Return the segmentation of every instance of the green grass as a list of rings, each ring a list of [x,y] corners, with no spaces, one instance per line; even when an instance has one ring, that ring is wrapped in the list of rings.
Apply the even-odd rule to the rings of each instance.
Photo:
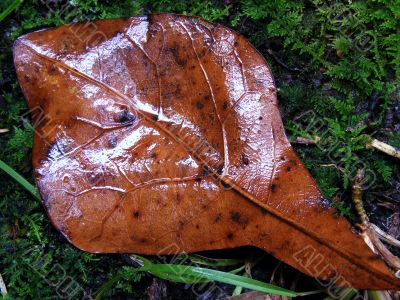
[[[240,276],[235,274],[242,270],[244,266],[229,272],[223,272],[216,270],[194,266],[181,264],[155,264],[145,258],[135,255],[133,255],[135,259],[140,261],[142,266],[133,270],[135,272],[148,272],[157,277],[168,281],[195,284],[200,284],[214,281],[228,284],[243,288],[247,288],[252,290],[264,292],[270,294],[291,297],[303,296],[304,295],[319,293],[318,291],[299,293],[270,284],[249,278],[245,276]],[[112,288],[112,286],[123,276],[123,272],[115,276],[101,286],[95,293],[95,299],[99,299]],[[225,260],[221,260],[222,266],[226,266],[232,263]]]
[[[5,163],[4,162],[0,160],[0,170],[2,170],[15,180],[18,183],[26,190],[35,198],[40,201],[40,199],[39,193],[36,187],[29,182],[23,177],[19,174],[13,169]]]
[[[13,10],[17,8],[19,4],[21,4],[23,0],[14,0],[4,11],[0,13],[0,22],[8,16]]]
[[[10,129],[5,133],[0,133],[0,166],[9,173],[18,172],[22,177],[12,174],[17,181],[0,171],[0,272],[6,284],[10,299],[49,299],[63,290],[54,287],[60,279],[70,276],[77,285],[77,295],[99,290],[112,280],[112,284],[103,289],[102,295],[109,298],[124,295],[138,298],[151,283],[149,273],[139,272],[117,255],[94,255],[77,250],[63,239],[53,228],[39,202],[35,198],[36,192],[30,183],[34,182],[31,161],[33,127],[21,119],[28,111],[14,72],[11,49],[13,41],[20,35],[31,31],[74,21],[82,21],[90,19],[123,17],[154,12],[172,12],[201,16],[209,20],[227,25],[245,36],[265,57],[271,67],[279,89],[280,108],[288,135],[310,137],[318,136],[322,139],[317,146],[296,146],[297,151],[327,197],[335,200],[334,206],[353,222],[357,220],[351,205],[349,185],[356,168],[361,166],[370,172],[366,182],[366,207],[374,221],[383,226],[391,211],[377,206],[383,195],[397,195],[396,179],[400,171],[398,162],[388,156],[364,148],[369,136],[400,147],[399,116],[394,107],[399,106],[400,42],[398,31],[400,19],[400,6],[397,0],[324,1],[320,0],[302,1],[257,1],[253,0],[231,1],[198,0],[128,1],[79,0],[60,2],[54,1],[47,7],[34,0],[19,1],[5,0],[0,3],[0,29],[1,33],[0,70],[0,129]],[[209,268],[216,275],[234,266],[242,266],[245,256],[231,262],[228,250],[226,256],[217,261],[193,257],[192,263]],[[184,289],[179,285],[173,285],[174,289]],[[226,289],[230,294],[235,288],[231,287]],[[272,49],[273,57],[267,50]]]

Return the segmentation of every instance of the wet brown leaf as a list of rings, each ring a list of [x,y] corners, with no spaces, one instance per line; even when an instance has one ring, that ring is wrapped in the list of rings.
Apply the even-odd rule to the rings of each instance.
[[[33,157],[37,183],[46,209],[54,224],[68,240],[81,249],[92,252],[120,252],[150,254],[165,254],[237,247],[249,244],[261,248],[305,273],[334,283],[362,288],[386,289],[400,286],[382,261],[372,253],[344,218],[338,216],[321,194],[314,181],[292,149],[285,135],[277,104],[275,84],[270,71],[263,58],[243,37],[224,27],[198,18],[163,14],[144,17],[97,21],[93,23],[69,25],[32,33],[19,38],[14,46],[14,58],[20,84],[33,114],[36,130]]]

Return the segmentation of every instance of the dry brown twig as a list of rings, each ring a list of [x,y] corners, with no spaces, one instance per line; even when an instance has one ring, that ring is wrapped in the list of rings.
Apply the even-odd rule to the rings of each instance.
[[[316,136],[312,138],[300,137],[291,138],[290,141],[292,143],[299,144],[312,145],[316,145],[321,139],[320,137]]]
[[[378,150],[389,155],[397,158],[400,159],[400,150],[392,146],[380,141],[376,139],[372,139],[367,145],[366,147],[367,149],[371,149],[373,148]]]
[[[376,139],[372,139],[368,136],[367,136],[370,141],[366,146],[366,149],[375,149],[393,157],[400,159],[400,149],[398,149],[390,145]],[[312,138],[300,137],[290,138],[290,142],[293,143],[298,144],[315,145],[320,142],[321,138],[317,136],[316,136]]]
[[[364,179],[364,172],[361,168],[357,173],[357,174],[353,182],[352,189],[352,199],[361,222],[359,226],[361,230],[361,235],[366,243],[371,249],[375,253],[380,255],[386,261],[388,265],[395,269],[395,276],[400,278],[400,259],[396,256],[391,253],[388,249],[382,242],[383,239],[387,243],[400,248],[400,242],[393,237],[383,231],[374,224],[370,223],[367,215],[364,209],[362,199],[362,183]]]
[[[9,129],[5,128],[4,129],[0,129],[0,134],[9,132]]]

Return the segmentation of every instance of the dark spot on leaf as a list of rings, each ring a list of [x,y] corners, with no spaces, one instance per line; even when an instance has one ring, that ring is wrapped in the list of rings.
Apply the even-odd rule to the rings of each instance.
[[[95,172],[91,172],[87,177],[88,181],[94,186],[100,183],[101,180],[105,178],[103,178],[103,173]]]
[[[234,222],[241,225],[246,225],[248,222],[248,218],[243,216],[242,214],[236,211],[231,211],[230,214],[230,219]]]
[[[220,222],[222,218],[222,214],[220,213],[218,214],[217,214],[214,220],[215,224],[216,223]]]
[[[221,180],[220,183],[222,187],[226,190],[232,189],[231,188],[231,186],[227,183]]]
[[[274,193],[275,192],[277,187],[276,184],[272,183],[270,187],[271,192]]]
[[[204,105],[204,104],[198,101],[196,103],[196,108],[200,110],[203,109]]]
[[[176,200],[178,203],[181,202],[182,198],[181,194],[177,193],[176,198]]]
[[[183,229],[183,228],[185,224],[183,221],[179,221],[178,223],[179,229]]]
[[[228,233],[227,236],[228,239],[231,240],[232,240],[234,235],[232,234],[234,233]]]
[[[209,166],[203,165],[202,170],[202,177],[204,177],[210,174],[211,172],[211,170],[207,167]]]
[[[116,136],[113,136],[109,138],[108,143],[108,147],[111,148],[115,148],[117,145],[118,140]]]
[[[223,172],[224,166],[221,165],[217,170],[217,174],[221,175]]]
[[[140,212],[137,210],[136,209],[133,213],[133,215],[136,219],[137,218],[140,216]]]
[[[170,52],[173,56],[176,63],[181,67],[185,67],[187,63],[187,60],[185,56],[183,54],[185,53],[180,53],[179,49],[183,49],[182,48],[180,45],[176,44],[172,47],[165,49],[166,51]]]
[[[379,260],[380,260],[380,257],[377,255],[372,255],[367,258],[372,261]]]
[[[226,101],[224,101],[223,105],[223,109],[227,109],[228,107],[228,102]]]
[[[245,165],[249,165],[250,161],[248,157],[244,154],[242,154],[242,163]]]
[[[48,74],[53,75],[57,74],[58,72],[57,68],[53,63],[48,69]]]
[[[135,121],[136,117],[135,115],[134,115],[126,109],[122,109],[118,114],[115,119],[116,122],[123,123],[127,123]]]

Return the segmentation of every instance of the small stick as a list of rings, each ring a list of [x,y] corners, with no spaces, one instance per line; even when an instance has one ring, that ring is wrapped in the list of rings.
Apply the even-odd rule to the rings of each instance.
[[[271,273],[270,283],[274,283],[275,276],[278,270],[281,265],[281,261],[279,261],[273,270],[272,275]]]
[[[267,49],[267,53],[270,54],[279,65],[288,70],[294,72],[299,72],[302,71],[298,68],[291,68],[288,66],[281,60],[277,57],[272,49]]]
[[[369,226],[366,230],[366,234],[370,237],[371,241],[373,244],[378,253],[384,258],[386,262],[394,268],[395,268],[398,273],[400,270],[400,260],[397,256],[393,255],[381,241],[376,233],[372,227],[373,226]]]
[[[397,158],[400,159],[400,150],[390,145],[380,141],[376,139],[372,139],[370,143],[367,144],[366,148],[369,149],[373,148],[378,150],[389,155]]]
[[[362,187],[361,185],[364,178],[364,170],[360,169],[361,170],[358,170],[353,183],[352,188],[352,196],[353,202],[355,206],[356,211],[361,221],[361,224],[367,227],[369,223],[367,215],[363,206],[362,199]]]
[[[6,133],[10,131],[9,129],[5,128],[4,129],[0,129],[0,135],[2,133]]]
[[[290,142],[293,143],[298,144],[313,145],[317,144],[320,140],[320,137],[317,136],[313,138],[315,139],[311,139],[303,137],[297,137],[293,139],[290,139]]]
[[[376,225],[371,223],[371,225],[374,230],[380,237],[383,240],[389,244],[400,248],[400,241],[396,239],[390,235],[386,233],[377,226]]]
[[[362,184],[364,177],[364,169],[358,170],[352,186],[352,199],[354,203],[356,210],[361,222],[360,229],[361,227],[361,234],[363,238],[366,243],[371,249],[374,253],[379,253],[383,258],[392,268],[396,269],[395,275],[398,276],[400,269],[400,259],[391,253],[387,248],[381,241],[381,239],[387,241],[393,245],[397,246],[399,242],[394,238],[380,230],[376,225],[370,223],[367,215],[363,206],[362,197]]]

